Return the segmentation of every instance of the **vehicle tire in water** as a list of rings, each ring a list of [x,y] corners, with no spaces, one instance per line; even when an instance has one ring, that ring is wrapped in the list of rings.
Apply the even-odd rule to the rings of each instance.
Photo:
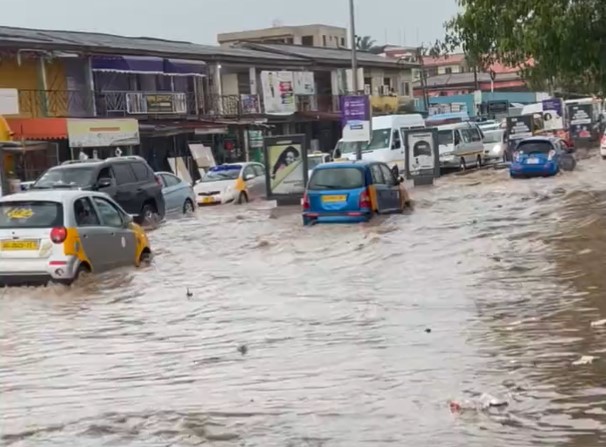
[[[561,158],[559,165],[560,169],[564,171],[572,171],[575,169],[576,165],[576,159],[572,156],[568,155],[570,156],[565,156]]]
[[[148,250],[144,250],[141,254],[139,258],[139,266],[146,265],[150,265],[152,260],[152,253]]]
[[[190,199],[186,199],[183,206],[183,214],[188,215],[193,214],[195,210],[194,204],[193,203]]]
[[[155,218],[157,215],[157,211],[154,205],[150,203],[145,203],[143,206],[139,219],[141,224],[150,224],[154,222]]]
[[[242,191],[239,195],[237,201],[238,204],[241,204],[248,203],[248,197],[246,193],[247,192]]]
[[[481,155],[478,155],[477,157],[476,164],[477,162],[477,167],[479,168],[483,166],[483,163]]]
[[[80,264],[74,275],[71,279],[61,280],[57,281],[61,284],[68,286],[70,286],[87,277],[91,272],[90,268],[84,264]]]
[[[466,169],[466,163],[464,158],[462,157],[460,160],[460,170],[465,171]]]

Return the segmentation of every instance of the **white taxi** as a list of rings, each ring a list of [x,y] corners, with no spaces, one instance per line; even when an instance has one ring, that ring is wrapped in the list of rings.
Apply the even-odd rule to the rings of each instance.
[[[256,198],[261,198],[265,192],[266,188],[266,181],[265,168],[262,164],[254,162],[247,162],[243,163],[233,163],[220,165],[210,168],[203,178],[194,185],[194,191],[196,195],[198,206],[218,205],[232,202],[240,204],[245,203]]]
[[[81,273],[88,272],[96,273],[123,266],[138,265],[151,257],[151,251],[148,239],[143,229],[114,201],[105,193],[76,190],[34,190],[11,195],[0,198],[0,286],[55,282],[69,285],[77,279]]]

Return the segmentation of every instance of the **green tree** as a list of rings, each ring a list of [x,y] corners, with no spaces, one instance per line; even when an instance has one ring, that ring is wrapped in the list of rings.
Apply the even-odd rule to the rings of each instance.
[[[356,49],[357,49],[361,51],[369,51],[369,52],[376,48],[376,41],[369,36],[356,36],[355,41],[356,45]]]
[[[445,24],[447,31],[445,39],[437,43],[433,51],[446,52],[462,49],[478,67],[484,68],[496,61],[522,69],[522,74],[532,85],[545,88],[550,85],[569,86],[589,92],[606,92],[606,0],[457,0],[462,11]],[[525,65],[530,59],[534,60],[531,65]]]

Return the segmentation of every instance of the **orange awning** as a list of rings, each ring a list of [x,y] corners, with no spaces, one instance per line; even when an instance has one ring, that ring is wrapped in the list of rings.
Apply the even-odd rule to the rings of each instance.
[[[68,139],[67,126],[67,120],[64,118],[5,118],[13,135],[13,140],[47,140]]]

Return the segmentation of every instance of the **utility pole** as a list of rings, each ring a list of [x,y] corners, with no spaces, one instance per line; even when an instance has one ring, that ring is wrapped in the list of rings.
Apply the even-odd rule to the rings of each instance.
[[[356,94],[358,93],[358,86],[357,53],[356,42],[355,21],[354,0],[349,0],[350,18],[350,22],[351,44],[352,45],[351,54],[352,79],[353,85],[353,93]]]
[[[356,96],[358,93],[358,87],[357,52],[356,43],[355,21],[354,0],[349,0],[350,23],[351,45],[352,45],[351,52],[352,81],[353,83],[353,92]],[[357,161],[362,159],[362,149],[361,145],[357,145],[356,156]]]

